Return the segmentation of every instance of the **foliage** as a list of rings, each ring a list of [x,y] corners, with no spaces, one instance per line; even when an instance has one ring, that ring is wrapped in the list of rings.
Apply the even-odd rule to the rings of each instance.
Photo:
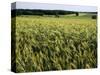
[[[18,15],[41,15],[39,16],[48,15],[62,15],[71,14],[75,14],[75,12],[62,10],[48,10],[34,9],[13,9],[15,10],[11,10],[12,14],[12,17]]]

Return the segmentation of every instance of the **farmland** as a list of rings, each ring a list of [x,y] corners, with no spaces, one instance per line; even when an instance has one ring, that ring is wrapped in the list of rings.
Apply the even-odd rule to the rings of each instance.
[[[63,70],[76,69],[97,68],[97,28],[96,19],[91,19],[91,17],[86,15],[80,16],[60,16],[59,18],[52,16],[32,16],[26,15],[28,16],[22,15],[24,16],[16,16],[16,29],[15,33],[16,39],[11,38],[14,40],[16,40],[16,50],[15,52],[16,56],[16,60],[12,62],[16,62],[16,72],[25,72],[42,71]],[[12,33],[14,33],[14,29],[12,27]],[[14,18],[12,18],[12,24],[13,26],[13,22]],[[12,59],[13,61],[13,58]]]

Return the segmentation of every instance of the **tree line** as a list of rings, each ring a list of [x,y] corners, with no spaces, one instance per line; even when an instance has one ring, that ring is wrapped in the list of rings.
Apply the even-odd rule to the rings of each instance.
[[[12,16],[25,15],[37,15],[41,16],[46,15],[55,15],[56,16],[70,14],[76,14],[78,17],[78,12],[69,11],[61,10],[48,10],[34,9],[30,10],[32,9],[14,9],[16,10],[11,10],[11,14]]]

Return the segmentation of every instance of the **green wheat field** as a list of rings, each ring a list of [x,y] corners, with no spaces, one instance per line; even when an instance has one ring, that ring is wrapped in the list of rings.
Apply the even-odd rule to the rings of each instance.
[[[15,34],[16,38],[13,38],[11,39],[16,41],[16,46],[15,44],[16,50],[15,48],[15,53],[12,52],[12,54],[14,56],[16,57],[12,57],[13,64],[11,65],[16,64],[16,72],[32,72],[43,71],[62,70],[81,69],[96,68],[97,66],[97,19],[92,19],[91,16],[87,15],[73,16],[75,15],[67,15],[61,16],[58,18],[54,16],[49,16],[43,15],[45,16],[25,15],[20,15],[22,16],[17,16],[12,18],[12,32],[13,34],[15,30]],[[14,31],[13,27],[15,18],[16,18],[16,28]],[[14,60],[15,59],[17,60]]]

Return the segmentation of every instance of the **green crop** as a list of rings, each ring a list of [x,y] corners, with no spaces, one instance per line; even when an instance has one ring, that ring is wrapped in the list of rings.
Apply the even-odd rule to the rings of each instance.
[[[67,18],[68,17],[62,17],[58,18],[54,17],[50,17],[44,16],[46,17],[40,16],[17,16],[16,19],[16,30],[15,34],[16,38],[16,47],[15,52],[16,60],[14,61],[12,61],[16,63],[16,72],[24,72],[43,71],[58,70],[77,69],[96,68],[97,66],[97,35],[96,20],[86,17],[80,18],[79,16],[79,18],[71,16]],[[12,29],[12,34],[13,32],[13,27]],[[13,17],[12,20],[13,22]],[[12,50],[14,50],[13,48]]]

